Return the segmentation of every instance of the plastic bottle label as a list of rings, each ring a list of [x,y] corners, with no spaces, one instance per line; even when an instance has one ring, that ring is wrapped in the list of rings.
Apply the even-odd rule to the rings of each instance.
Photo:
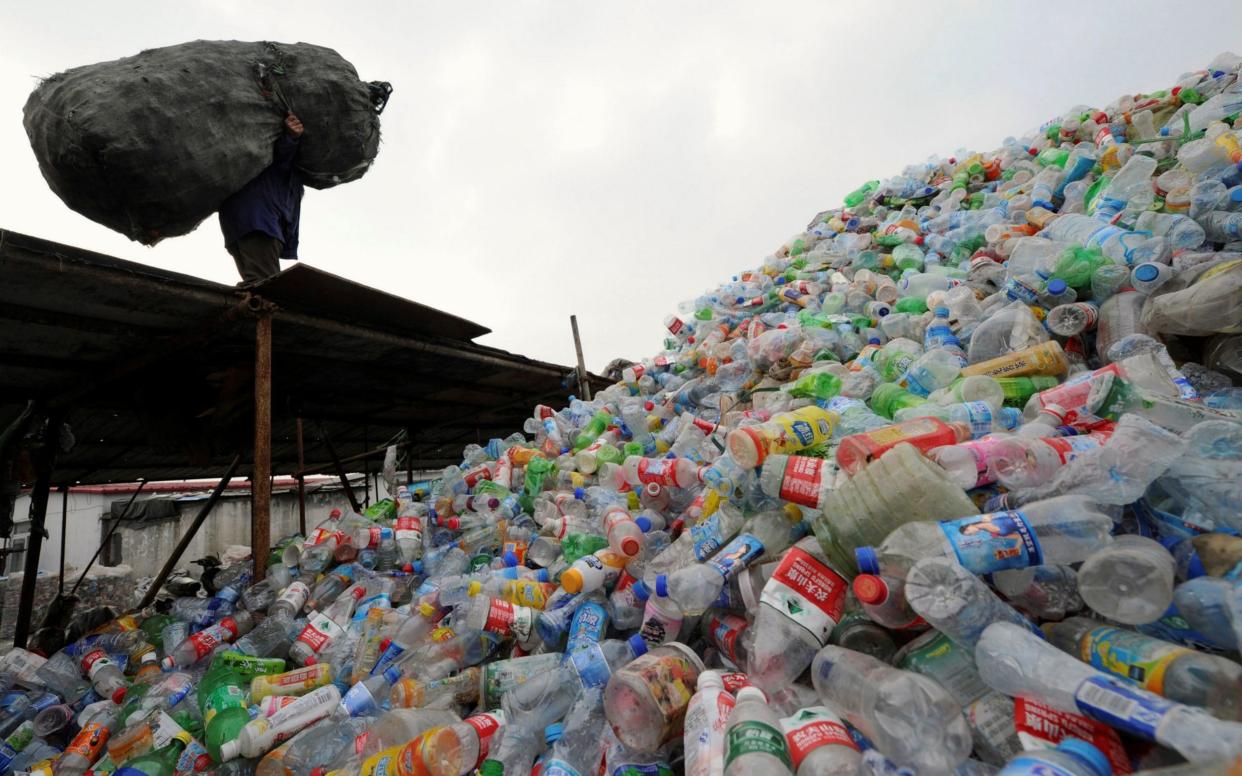
[[[237,708],[246,709],[246,692],[239,687],[229,684],[217,687],[209,693],[208,697],[203,703],[204,708],[203,715],[204,726],[209,725],[216,715],[224,711]]]
[[[639,633],[640,637],[650,646],[656,646],[676,639],[680,631],[683,620],[680,616],[671,616],[648,604]]]
[[[571,650],[577,646],[600,642],[604,637],[608,624],[608,616],[606,608],[597,602],[593,601],[586,601],[576,610],[570,626],[567,644],[567,650]]]
[[[963,404],[966,410],[968,423],[971,429],[972,436],[979,437],[991,433],[994,422],[994,418],[991,406],[985,401],[971,401]]]
[[[810,507],[818,507],[825,460],[803,456],[791,456],[787,459],[779,490],[779,498],[785,501]]]
[[[726,745],[725,764],[726,770],[734,760],[747,754],[758,753],[768,754],[779,759],[792,771],[793,767],[785,737],[780,731],[763,722],[757,721],[745,721],[731,727],[726,734]]]
[[[975,574],[986,574],[1007,569],[1024,568],[1042,563],[1042,551],[1037,538],[1027,519],[1021,512],[1008,511],[976,515],[940,522],[940,526],[961,565]]]
[[[398,541],[413,540],[421,539],[422,532],[420,519],[415,516],[408,516],[404,517],[398,517],[395,522],[395,537]]]
[[[1155,740],[1157,730],[1164,716],[1178,704],[1108,677],[1092,677],[1085,680],[1075,692],[1075,701],[1080,711],[1113,727],[1148,740]]]
[[[87,654],[82,660],[81,664],[82,670],[86,673],[89,680],[94,681],[97,674],[106,667],[116,665],[108,658],[107,653],[100,649],[97,649]]]
[[[235,621],[230,617],[211,627],[197,633],[190,637],[188,641],[193,647],[195,651],[194,663],[212,652],[219,644],[233,640],[237,635],[238,630]]]
[[[1066,464],[1074,460],[1083,453],[1099,448],[1107,438],[1094,433],[1089,435],[1081,435],[1065,437],[1041,438],[1042,441],[1056,451],[1062,463]]]
[[[603,653],[602,647],[596,643],[590,643],[575,650],[570,656],[570,661],[573,665],[579,677],[580,681],[585,688],[601,687],[605,686],[612,675],[612,671]]]
[[[579,772],[568,763],[558,758],[548,760],[545,764],[541,772],[541,776],[582,776]]]
[[[764,546],[758,538],[750,534],[743,533],[738,535],[708,561],[707,565],[727,580],[738,573],[764,552]]]
[[[1082,659],[1091,665],[1106,672],[1132,680],[1152,693],[1163,694],[1164,675],[1169,665],[1180,656],[1193,653],[1189,649],[1160,641],[1131,631],[1106,626],[1095,628],[1087,633],[1081,644]]]
[[[461,721],[475,729],[479,741],[479,754],[475,766],[477,767],[487,756],[491,742],[495,734],[504,723],[504,712],[498,709],[491,712],[474,714]]]
[[[533,580],[523,579],[510,582],[506,587],[505,598],[514,604],[542,610],[546,604],[547,596],[544,584]]]
[[[858,748],[843,725],[826,707],[818,706],[801,710],[793,716],[782,719],[781,724],[792,760],[793,769],[797,770],[807,755],[822,746],[834,745],[845,746],[857,752]]]
[[[638,764],[627,763],[617,766],[610,772],[609,776],[674,776],[674,770],[666,763],[646,763]]]
[[[313,652],[317,653],[330,641],[344,634],[344,630],[330,618],[316,611],[309,619],[307,624],[299,635],[297,640],[307,645]]]
[[[737,649],[739,638],[749,625],[746,619],[737,615],[727,613],[722,615],[713,615],[709,621],[709,628],[713,643],[734,665],[741,665],[743,661]]]
[[[109,728],[100,722],[90,722],[81,729],[64,751],[64,755],[75,754],[84,759],[89,763],[94,763],[99,757],[102,752],[110,734]]]
[[[638,461],[637,468],[637,477],[640,483],[645,484],[653,483],[665,486],[677,486],[675,460],[663,458],[659,459],[643,458]]]
[[[693,543],[693,551],[696,558],[699,562],[704,562],[714,554],[724,543],[727,537],[724,536],[720,525],[720,513],[716,513],[700,523],[691,527],[689,532]]]
[[[829,636],[842,615],[848,586],[844,579],[809,553],[795,547],[788,551],[764,587],[760,597],[761,603],[772,607],[809,632],[821,645],[826,644]]]
[[[484,630],[503,635],[512,633],[519,642],[523,642],[529,639],[534,623],[534,611],[528,607],[514,605],[501,599],[491,599],[487,618],[484,624]]]
[[[1077,714],[1060,711],[1020,696],[1014,699],[1014,726],[1022,746],[1028,750],[1054,747],[1065,738],[1077,738],[1091,743],[1107,756],[1116,774],[1126,774],[1132,772],[1130,760],[1117,732],[1102,722]]]
[[[256,702],[268,696],[298,695],[326,685],[331,681],[331,668],[326,664],[318,664],[308,667],[275,675],[258,677],[253,680],[251,686],[251,700]]]

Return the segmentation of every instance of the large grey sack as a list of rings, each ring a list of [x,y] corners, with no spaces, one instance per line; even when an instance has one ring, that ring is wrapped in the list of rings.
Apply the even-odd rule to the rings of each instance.
[[[270,164],[286,112],[295,112],[306,127],[297,162],[307,185],[321,189],[361,178],[377,155],[380,137],[379,116],[390,89],[387,84],[361,81],[352,65],[333,50],[315,45],[230,41],[199,41],[146,51],[132,57],[71,69],[46,79],[33,91],[24,108],[24,125],[42,173],[52,190],[73,210],[148,246],[162,239],[188,233]]]

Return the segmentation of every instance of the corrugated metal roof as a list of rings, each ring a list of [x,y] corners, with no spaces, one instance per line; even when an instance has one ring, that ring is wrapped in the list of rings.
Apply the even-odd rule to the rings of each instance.
[[[63,406],[78,444],[58,461],[53,483],[94,483],[220,476],[239,447],[248,458],[252,439],[254,325],[243,290],[0,229],[0,429],[31,400]],[[248,292],[278,306],[273,317],[273,472],[284,475],[297,468],[295,418],[304,417],[307,466],[331,460],[317,432],[322,427],[343,459],[375,448],[406,428],[413,432],[414,468],[431,469],[458,462],[462,445],[517,431],[535,402],[563,402],[573,390],[565,382],[572,368],[529,359],[469,341],[489,330],[469,321],[299,264]]]

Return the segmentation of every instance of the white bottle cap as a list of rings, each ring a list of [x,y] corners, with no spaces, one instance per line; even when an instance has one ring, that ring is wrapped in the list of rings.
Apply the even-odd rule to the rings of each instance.
[[[752,700],[767,704],[767,699],[762,690],[756,687],[749,685],[740,689],[736,697],[737,702],[741,703],[748,700]]]

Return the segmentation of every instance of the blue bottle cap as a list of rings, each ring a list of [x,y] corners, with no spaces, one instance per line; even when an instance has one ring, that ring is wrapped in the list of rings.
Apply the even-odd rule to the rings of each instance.
[[[1083,762],[1093,771],[1101,776],[1111,776],[1112,768],[1108,759],[1101,750],[1086,741],[1075,738],[1067,738],[1062,740],[1057,749]]]
[[[558,722],[547,726],[545,729],[545,743],[550,744],[559,740],[563,734],[563,724]]]
[[[1230,190],[1230,201],[1235,203],[1242,202],[1242,186],[1236,187]]]
[[[1065,293],[1067,289],[1067,284],[1062,278],[1053,278],[1047,283],[1047,292],[1054,295],[1059,295]]]
[[[868,574],[879,574],[878,556],[874,547],[868,546],[855,548],[855,559],[861,573]]]
[[[1151,282],[1157,279],[1159,275],[1159,270],[1154,264],[1148,263],[1144,263],[1135,268],[1134,273],[1135,279],[1144,282]]]
[[[539,582],[546,583],[550,581],[550,573],[548,569],[544,568],[545,569],[539,569],[536,573],[535,579]]]
[[[515,552],[511,550],[506,550],[502,557],[503,563],[508,567],[516,567],[518,564],[518,558]]]
[[[422,574],[424,570],[423,564],[421,560],[417,560],[412,563],[412,567],[413,573]]]
[[[585,489],[581,487],[576,487],[574,490],[574,498],[577,500],[585,500]]]
[[[950,312],[948,308],[943,306],[938,306],[933,310],[935,317],[947,317]]]
[[[650,596],[650,592],[646,586],[642,581],[635,581],[632,586],[631,589],[636,598],[645,602]]]
[[[656,594],[660,597],[667,597],[668,593],[667,582],[667,575],[660,574],[656,578]]]
[[[877,337],[873,337],[869,339],[868,344],[875,345],[881,345],[881,340]]]
[[[639,634],[634,634],[629,637],[628,642],[632,651],[636,657],[640,657],[648,652],[649,649],[647,644]]]
[[[635,519],[635,523],[640,529],[644,533],[650,532],[652,523],[648,517],[644,515],[641,515]]]

